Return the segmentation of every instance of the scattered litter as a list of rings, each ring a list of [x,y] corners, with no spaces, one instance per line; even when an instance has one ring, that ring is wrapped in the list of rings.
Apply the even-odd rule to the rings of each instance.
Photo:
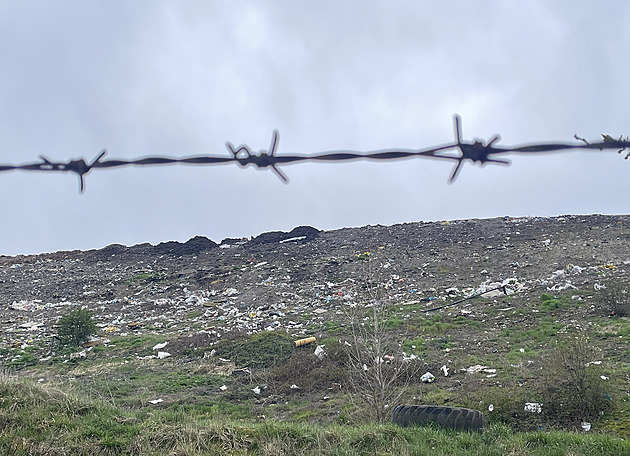
[[[290,387],[290,389],[300,389],[296,384],[292,384]]]
[[[157,358],[159,359],[163,359],[171,356],[171,354],[167,352],[164,352],[160,351],[159,353],[158,351]]]
[[[542,405],[544,405],[540,403],[536,403],[528,402],[529,403],[525,403],[524,411],[534,413],[541,413],[542,411]]]
[[[22,329],[33,330],[41,328],[44,326],[44,322],[27,322],[20,325],[18,327]]]
[[[163,399],[159,398],[160,399],[151,400],[148,402],[155,405],[156,404],[163,402]]]
[[[82,350],[81,352],[73,353],[70,355],[70,359],[86,358],[87,354],[86,350]]]
[[[421,376],[420,380],[424,383],[431,383],[435,380],[435,376],[429,372],[427,372]]]
[[[581,421],[581,426],[584,432],[586,432],[590,431],[592,426],[590,422],[583,421],[582,423]]]
[[[560,284],[556,284],[550,287],[546,287],[548,291],[560,291],[568,289],[577,289],[577,287],[572,284],[571,281],[567,280],[564,283]]]
[[[319,359],[323,359],[325,355],[325,350],[324,352],[323,346],[319,345],[318,344],[314,352],[314,353]]]
[[[223,391],[227,390],[227,386],[225,384],[221,386],[218,388],[222,391]]]
[[[488,411],[492,412],[494,409],[494,405],[492,404],[491,403],[488,407]]]
[[[167,340],[166,342],[157,344],[152,347],[152,349],[153,351],[161,349],[165,347],[168,343]]]
[[[479,364],[475,365],[468,368],[466,370],[467,373],[471,374],[483,371],[484,369],[488,369],[488,367],[487,366],[483,366]]]
[[[600,377],[603,381],[604,379],[604,381],[609,379],[609,377],[602,375]]]
[[[442,372],[443,372],[444,376],[448,376],[449,370],[447,366],[445,365],[444,364],[441,368]]]
[[[297,241],[301,240],[306,239],[306,236],[300,236],[298,237],[294,237],[282,240],[279,241],[279,244],[287,243],[288,242]]]
[[[259,386],[257,386],[251,390],[253,391],[253,392],[258,395],[261,393],[261,390]]]

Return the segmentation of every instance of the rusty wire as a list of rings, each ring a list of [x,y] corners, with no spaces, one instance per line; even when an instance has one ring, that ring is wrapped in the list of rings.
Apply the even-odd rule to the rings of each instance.
[[[493,157],[501,154],[518,153],[526,154],[555,152],[585,149],[591,150],[618,149],[618,154],[630,148],[630,137],[615,139],[608,135],[602,135],[603,141],[592,143],[576,135],[575,139],[581,142],[565,143],[545,143],[516,146],[497,147],[500,136],[495,136],[486,143],[477,139],[473,142],[462,141],[461,118],[456,113],[454,117],[455,135],[455,142],[449,144],[423,149],[389,149],[365,152],[345,150],[329,151],[313,155],[276,155],[279,142],[279,134],[277,130],[273,131],[270,148],[255,153],[245,144],[235,147],[231,142],[226,142],[226,147],[232,156],[197,156],[177,158],[173,157],[147,157],[129,160],[102,160],[107,151],[103,150],[96,158],[89,163],[82,158],[63,162],[55,162],[40,155],[40,162],[18,165],[0,165],[0,172],[13,170],[34,171],[69,172],[75,173],[79,178],[80,193],[85,189],[85,177],[92,169],[109,168],[128,166],[146,166],[180,164],[199,165],[213,165],[231,163],[236,163],[242,167],[253,165],[258,168],[271,168],[283,182],[288,183],[287,177],[278,169],[278,165],[309,161],[320,162],[335,162],[357,160],[396,160],[412,158],[430,158],[455,161],[456,165],[449,179],[449,183],[454,181],[461,169],[462,162],[468,160],[482,164],[489,163],[509,165],[510,161]],[[459,155],[444,153],[448,151],[459,151]],[[630,156],[628,151],[625,160]]]

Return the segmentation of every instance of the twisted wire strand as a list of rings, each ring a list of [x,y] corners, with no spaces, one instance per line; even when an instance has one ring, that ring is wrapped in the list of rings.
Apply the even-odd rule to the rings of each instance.
[[[289,179],[278,169],[278,165],[306,162],[340,162],[358,160],[388,161],[415,158],[430,158],[457,162],[448,182],[454,182],[464,161],[468,160],[482,164],[491,163],[510,165],[508,160],[493,157],[509,153],[528,154],[551,153],[572,150],[600,150],[617,149],[619,154],[628,149],[626,160],[630,155],[630,137],[615,139],[608,135],[602,135],[603,140],[598,142],[590,142],[576,135],[575,139],[580,142],[562,143],[546,143],[500,147],[493,145],[501,139],[498,135],[492,138],[487,144],[479,139],[469,143],[462,140],[460,117],[456,113],[454,117],[455,131],[455,142],[448,144],[422,149],[387,149],[363,152],[350,150],[327,151],[311,155],[276,155],[279,139],[278,131],[274,130],[269,150],[253,153],[247,145],[234,146],[226,141],[226,147],[232,156],[215,156],[163,157],[159,156],[125,160],[120,159],[102,160],[108,151],[104,150],[89,164],[83,158],[62,162],[54,162],[41,155],[39,162],[16,165],[0,165],[0,172],[16,170],[26,171],[67,172],[75,173],[79,177],[80,193],[85,190],[85,176],[93,169],[133,166],[151,166],[181,164],[194,165],[215,165],[236,163],[242,167],[252,165],[258,168],[271,168],[285,184]]]

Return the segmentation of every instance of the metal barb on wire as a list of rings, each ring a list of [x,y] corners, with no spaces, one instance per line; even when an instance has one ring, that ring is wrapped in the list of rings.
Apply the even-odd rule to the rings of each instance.
[[[504,152],[504,150],[493,148],[493,144],[500,140],[500,135],[495,135],[485,146],[484,142],[476,139],[473,143],[463,143],[461,139],[461,117],[455,113],[454,118],[456,143],[461,153],[460,157],[455,158],[458,162],[451,175],[449,183],[454,181],[460,171],[461,166],[464,160],[470,160],[474,163],[477,162],[484,164],[488,162],[508,165],[511,163],[506,160],[491,159],[489,155]]]
[[[494,157],[500,154],[517,153],[525,154],[558,152],[569,150],[593,150],[616,149],[620,154],[626,149],[630,151],[630,138],[621,136],[617,140],[609,135],[602,135],[603,141],[592,143],[576,135],[573,137],[581,143],[546,143],[507,147],[499,147],[495,145],[500,139],[499,134],[493,137],[486,143],[477,139],[473,142],[462,141],[461,117],[455,113],[454,120],[455,143],[423,149],[391,149],[363,152],[347,150],[327,151],[311,155],[276,155],[279,142],[279,134],[277,130],[273,131],[269,149],[253,153],[247,145],[235,146],[229,142],[224,143],[232,156],[197,156],[177,158],[171,157],[148,157],[129,160],[102,160],[106,153],[104,149],[89,165],[83,158],[64,162],[54,162],[41,155],[40,162],[20,165],[0,165],[0,172],[13,170],[34,171],[69,171],[77,174],[79,178],[79,189],[82,194],[85,189],[85,177],[93,168],[111,168],[127,166],[147,166],[181,164],[196,165],[214,165],[230,163],[236,163],[242,167],[253,165],[258,168],[270,168],[285,183],[289,182],[287,176],[279,170],[278,165],[309,161],[314,162],[343,162],[357,160],[368,160],[385,161],[415,158],[432,158],[457,162],[449,178],[449,183],[454,182],[459,174],[464,161],[469,160],[474,163],[493,163],[507,165],[511,163],[507,160]],[[452,155],[451,150],[459,151],[459,155]],[[630,157],[629,151],[626,158]]]
[[[226,142],[226,147],[232,154],[234,159],[243,167],[252,164],[259,168],[271,167],[271,168],[284,183],[288,183],[288,178],[275,166],[278,162],[274,152],[276,152],[279,140],[279,131],[274,129],[269,150],[269,151],[260,150],[257,155],[253,154],[247,145],[241,145],[237,148],[234,148],[233,144],[229,142]],[[246,156],[242,157],[238,156],[241,152],[245,152]]]

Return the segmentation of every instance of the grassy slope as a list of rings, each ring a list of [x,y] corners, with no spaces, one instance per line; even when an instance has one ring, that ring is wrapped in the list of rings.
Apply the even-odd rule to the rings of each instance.
[[[607,435],[555,432],[513,433],[505,425],[493,425],[483,434],[460,433],[431,427],[406,429],[391,425],[323,426],[273,421],[262,423],[250,423],[238,420],[214,419],[165,409],[151,411],[123,409],[99,400],[86,398],[75,391],[37,384],[29,380],[20,380],[4,375],[0,382],[0,453],[8,455],[49,455],[74,454],[78,455],[141,454],[153,455],[234,454],[287,455],[305,453],[339,455],[380,454],[403,455],[471,455],[535,455],[630,455],[630,443]]]

